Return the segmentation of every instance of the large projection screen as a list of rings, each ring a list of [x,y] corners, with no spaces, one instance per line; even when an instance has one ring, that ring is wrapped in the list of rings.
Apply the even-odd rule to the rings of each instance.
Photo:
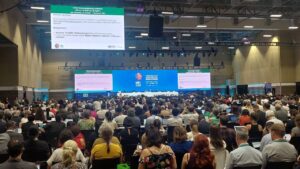
[[[51,49],[71,49],[94,50],[125,50],[125,43],[124,20],[124,8],[102,7],[85,7],[71,6],[51,5]]]
[[[90,93],[111,91],[114,92],[146,92],[169,91],[174,91],[197,90],[211,90],[211,75],[209,69],[205,70],[201,70],[77,70],[74,75],[75,81],[75,93]]]

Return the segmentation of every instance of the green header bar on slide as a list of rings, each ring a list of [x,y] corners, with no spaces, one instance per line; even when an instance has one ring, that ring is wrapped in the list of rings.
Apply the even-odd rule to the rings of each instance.
[[[112,74],[112,70],[75,70],[75,74]]]
[[[198,69],[192,70],[180,69],[179,68],[178,73],[210,73],[210,69],[206,68],[202,69]]]
[[[73,6],[55,5],[51,5],[51,13],[55,13],[70,14],[76,14],[93,15],[124,15],[124,8],[106,7],[85,7]]]

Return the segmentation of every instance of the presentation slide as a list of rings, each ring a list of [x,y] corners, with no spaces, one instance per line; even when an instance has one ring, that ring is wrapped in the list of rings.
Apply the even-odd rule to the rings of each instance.
[[[113,77],[111,71],[107,71],[103,70],[102,71],[96,70],[85,70],[87,71],[82,70],[78,70],[75,74],[75,92],[79,93],[81,92],[85,93],[86,92],[95,92],[112,91],[113,89]]]
[[[51,49],[75,49],[98,50],[125,50],[125,41],[124,18],[124,8],[102,7],[83,7],[71,6],[51,5]]]
[[[177,76],[177,70],[114,70],[113,73],[113,77],[114,91],[116,92],[120,91],[133,92],[154,91],[177,91],[178,89],[177,85],[178,81]]]
[[[178,73],[178,89],[181,90],[185,90],[200,89],[204,90],[205,89],[210,89],[211,87],[211,75],[209,71],[209,69],[207,72],[202,70],[179,70]]]

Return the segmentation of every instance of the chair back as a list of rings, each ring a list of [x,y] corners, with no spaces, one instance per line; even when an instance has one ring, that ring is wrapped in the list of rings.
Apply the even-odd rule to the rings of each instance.
[[[175,153],[177,165],[177,168],[181,168],[181,164],[182,164],[183,157],[185,153]]]
[[[295,162],[268,162],[266,168],[267,169],[293,169],[293,168],[295,164]]]
[[[81,130],[81,132],[83,135],[85,140],[89,140],[91,136],[95,131],[93,130]]]
[[[235,167],[232,169],[261,169],[261,166],[251,166],[249,167]]]
[[[290,141],[290,144],[294,145],[294,146],[296,149],[299,155],[300,153],[300,137],[292,137]]]
[[[120,158],[115,158],[111,159],[105,159],[97,160],[93,160],[92,164],[92,168],[90,169],[98,169],[102,168],[105,169],[103,168],[108,169],[116,169],[118,164],[120,163]]]
[[[173,141],[173,133],[175,126],[168,126],[167,129],[167,139],[168,143],[174,142]]]

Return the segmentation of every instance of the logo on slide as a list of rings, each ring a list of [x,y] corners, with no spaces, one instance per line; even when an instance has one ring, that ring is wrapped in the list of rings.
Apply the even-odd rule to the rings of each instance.
[[[143,77],[141,73],[137,73],[136,76],[136,80],[142,80],[142,76]]]

